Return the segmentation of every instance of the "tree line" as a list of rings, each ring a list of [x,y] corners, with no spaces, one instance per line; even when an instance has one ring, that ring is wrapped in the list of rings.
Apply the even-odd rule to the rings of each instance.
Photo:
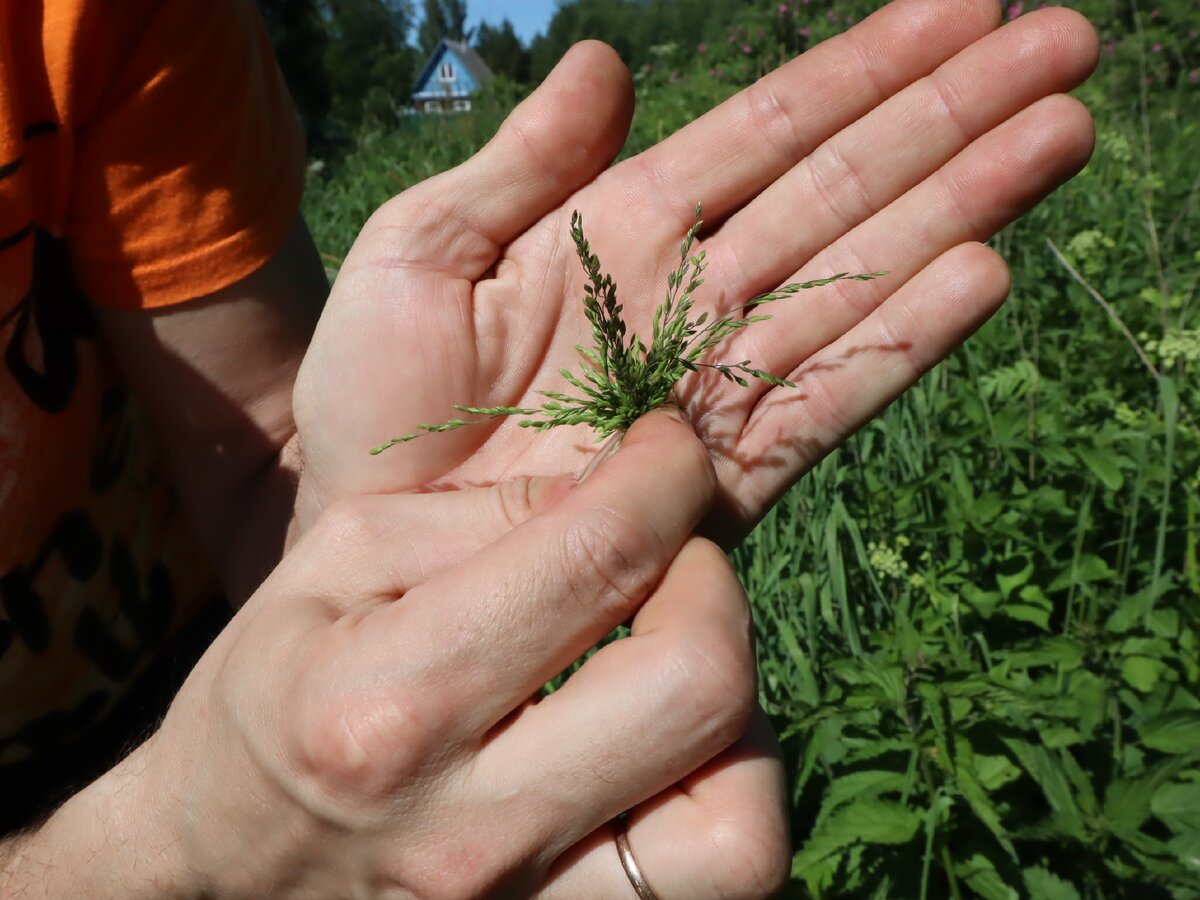
[[[520,39],[510,20],[467,28],[467,0],[329,0],[258,0],[286,80],[310,133],[331,129],[352,133],[366,123],[389,124],[407,103],[416,77],[441,38],[469,42],[497,76],[519,85],[531,86],[541,81],[573,43],[586,38],[597,38],[611,44],[633,70],[654,61],[657,49],[665,45],[690,49],[716,39],[743,8],[763,5],[763,0],[562,0],[544,32],[527,44]]]

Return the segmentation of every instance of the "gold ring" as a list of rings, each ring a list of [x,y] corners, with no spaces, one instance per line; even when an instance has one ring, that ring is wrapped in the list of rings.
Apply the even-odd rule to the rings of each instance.
[[[653,891],[638,864],[629,843],[626,828],[626,816],[621,816],[616,823],[616,846],[621,864],[632,886],[641,900],[658,900],[657,894]]]

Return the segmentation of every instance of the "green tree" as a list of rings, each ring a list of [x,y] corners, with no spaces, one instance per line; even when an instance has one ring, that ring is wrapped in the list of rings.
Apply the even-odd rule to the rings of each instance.
[[[332,99],[331,110],[334,117],[347,126],[354,127],[367,120],[390,122],[395,118],[397,108],[405,103],[412,86],[416,57],[406,38],[413,20],[413,9],[409,0],[325,0],[325,16],[328,39],[324,55],[324,67]]]
[[[276,56],[298,111],[311,138],[330,113],[331,96],[323,60],[327,42],[324,22],[316,0],[259,0],[259,6],[269,31]]]
[[[638,18],[645,12],[642,3],[633,4],[626,0],[576,0],[560,4],[549,24],[545,35],[539,35],[531,45],[533,74],[539,80],[545,77],[572,44],[590,38],[601,40],[613,46],[626,62],[632,65],[639,42],[636,35],[642,29]]]
[[[427,59],[441,39],[460,41],[470,40],[470,32],[466,29],[467,9],[467,0],[424,0],[423,15],[418,34],[418,46]]]
[[[531,72],[531,55],[517,35],[511,22],[506,17],[499,26],[493,26],[487,23],[481,23],[476,31],[474,48],[495,74],[505,76],[518,83],[528,83]]]
[[[695,57],[703,57],[708,51],[700,45],[724,39],[726,26],[750,4],[716,0],[562,0],[543,35],[539,34],[531,44],[533,75],[539,79],[544,77],[573,43],[588,38],[604,41],[614,48],[635,73],[646,66],[674,65]],[[773,4],[756,3],[765,10]]]

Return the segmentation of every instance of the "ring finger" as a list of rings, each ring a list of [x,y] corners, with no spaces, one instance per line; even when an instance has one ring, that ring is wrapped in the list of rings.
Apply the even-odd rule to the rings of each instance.
[[[785,780],[779,746],[764,713],[758,709],[746,734],[733,746],[678,783],[635,809],[624,827],[627,843],[642,877],[660,899],[712,897],[753,899],[774,896],[789,874],[790,862]],[[616,844],[619,825],[608,822],[556,860],[538,900],[596,900],[637,896],[631,878],[621,863]]]

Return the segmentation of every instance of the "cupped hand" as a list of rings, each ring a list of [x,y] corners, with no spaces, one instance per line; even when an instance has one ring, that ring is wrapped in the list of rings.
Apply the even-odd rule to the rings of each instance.
[[[655,413],[635,425],[621,450],[580,485],[568,478],[530,480],[456,492],[355,498],[329,508],[213,644],[182,688],[158,733],[132,758],[149,796],[137,813],[165,825],[164,843],[187,892],[220,898],[533,896],[549,898],[634,897],[613,843],[612,818],[630,808],[629,843],[660,898],[763,897],[779,887],[789,868],[782,776],[776,747],[755,706],[756,684],[748,605],[726,558],[713,544],[689,536],[714,497],[715,478],[705,450],[678,414]],[[597,652],[558,691],[536,700],[539,688],[616,625],[632,618],[632,635]],[[510,527],[500,536],[487,530],[502,520]]]
[[[618,280],[627,320],[644,335],[699,200],[709,224],[701,235],[711,263],[697,308],[729,314],[761,291],[838,272],[890,272],[877,281],[838,283],[772,306],[775,321],[746,329],[720,349],[718,359],[744,361],[799,383],[797,388],[729,385],[711,372],[686,379],[679,392],[716,465],[726,539],[747,530],[788,486],[985,322],[1008,293],[1008,273],[999,256],[980,244],[1082,168],[1092,149],[1093,125],[1083,105],[1063,94],[1087,78],[1096,61],[1096,37],[1088,21],[1068,9],[1040,9],[1000,28],[996,0],[897,0],[845,33],[803,54],[647,152],[609,168],[627,133],[632,106],[629,74],[611,50],[595,42],[577,45],[480,153],[461,166],[408,190],[375,212],[344,263],[297,384],[295,409],[306,460],[300,503],[302,523],[334,499],[357,493],[487,485],[507,478],[578,471],[593,450],[592,435],[578,426],[535,435],[511,420],[430,436],[372,459],[366,449],[422,423],[452,419],[454,406],[538,405],[537,390],[564,388],[559,369],[578,365],[575,344],[592,342],[581,302],[583,277],[567,231],[570,213],[580,210],[594,250]]]

